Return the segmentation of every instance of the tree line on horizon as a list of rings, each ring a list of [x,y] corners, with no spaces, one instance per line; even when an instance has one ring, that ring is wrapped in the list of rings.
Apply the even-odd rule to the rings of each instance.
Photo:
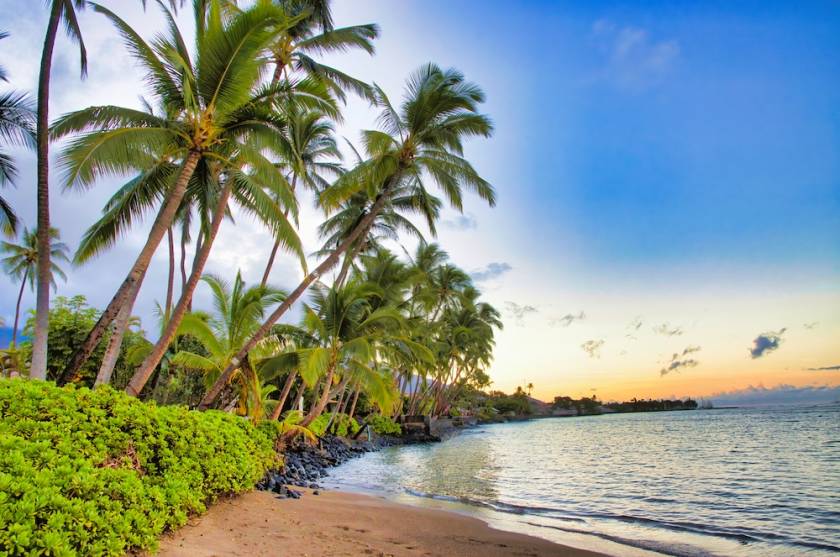
[[[368,84],[320,61],[324,54],[357,49],[372,55],[379,28],[374,24],[335,28],[328,0],[206,0],[158,2],[166,27],[150,42],[104,5],[79,0],[51,0],[36,101],[16,90],[0,94],[0,142],[37,149],[37,228],[24,229],[12,206],[0,197],[3,267],[19,285],[11,346],[2,353],[2,374],[90,386],[109,385],[145,399],[230,410],[257,420],[295,416],[294,425],[309,426],[325,413],[354,415],[361,405],[389,417],[401,413],[444,414],[465,390],[488,387],[495,331],[503,326],[499,312],[484,301],[467,273],[453,264],[437,244],[428,242],[411,218],[420,218],[433,236],[444,204],[461,212],[467,191],[494,206],[496,192],[463,155],[464,140],[492,136],[492,121],[479,110],[485,94],[459,71],[427,63],[408,76],[402,101],[395,104],[377,84]],[[140,109],[112,105],[87,107],[52,119],[48,110],[53,49],[60,24],[78,46],[83,77],[88,63],[77,12],[88,7],[111,23],[140,67],[150,94]],[[49,297],[66,264],[80,265],[106,252],[139,224],[145,214],[154,214],[148,237],[104,309],[89,308],[83,298]],[[261,283],[248,285],[239,274],[227,278],[204,272],[222,223],[235,210],[254,217],[269,232]],[[63,189],[82,192],[113,176],[124,178],[72,254],[50,222],[50,145],[62,141],[58,161]],[[132,312],[151,260],[160,249],[168,253],[167,298],[156,306],[158,329],[155,342],[146,338]],[[334,130],[349,95],[357,96],[378,108],[377,129],[361,131],[361,147],[349,146],[353,160],[344,160]],[[299,235],[299,205],[305,191],[323,212],[317,265],[310,269]],[[289,292],[270,284],[272,270],[279,257],[289,257],[300,265],[304,278]],[[23,328],[27,340],[17,343],[26,285],[36,291],[36,308]],[[193,9],[195,41],[189,46],[174,16],[179,9]],[[382,243],[408,235],[420,241],[414,253],[397,256]],[[13,184],[17,174],[16,162],[4,150],[0,152],[0,186]],[[212,291],[213,309],[193,308],[193,295],[200,284]],[[297,323],[279,322],[295,306],[303,316]]]

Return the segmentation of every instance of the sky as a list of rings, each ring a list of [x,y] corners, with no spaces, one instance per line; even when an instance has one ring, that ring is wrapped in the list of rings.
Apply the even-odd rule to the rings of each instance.
[[[607,400],[635,397],[710,397],[722,400],[828,400],[840,398],[840,68],[840,5],[836,2],[553,2],[334,0],[336,25],[377,22],[382,30],[374,58],[355,52],[331,57],[328,62],[399,97],[406,75],[426,61],[458,68],[487,92],[485,110],[495,122],[494,138],[469,142],[467,156],[498,191],[498,205],[491,209],[476,197],[468,197],[463,215],[447,209],[437,239],[456,263],[471,272],[488,300],[504,312],[491,373],[495,388],[507,391],[532,382],[534,396],[547,400],[557,395],[592,396]],[[139,106],[142,76],[103,17],[87,12],[80,18],[91,60],[88,79],[79,80],[77,51],[63,37],[57,46],[51,109],[54,115],[97,103]],[[13,35],[0,43],[0,58],[16,89],[34,91],[47,12],[40,2],[5,0],[0,26]],[[248,282],[259,281],[270,247],[270,236],[244,216],[224,225],[207,270],[228,276],[239,268]],[[139,227],[112,250],[70,274],[57,295],[84,294],[94,306],[104,307],[145,238],[146,228]],[[61,174],[54,169],[51,181],[55,222],[72,248],[121,181],[105,179],[86,192],[62,192]],[[147,331],[157,330],[151,307],[165,296],[166,255],[160,250],[135,307]],[[34,154],[17,151],[21,174],[17,189],[3,191],[29,225],[34,221]],[[143,14],[139,2],[103,0],[150,39],[163,25],[154,8]],[[375,112],[358,98],[349,100],[339,132],[352,141],[375,124]],[[309,202],[303,202],[301,235],[308,252],[319,247],[314,227],[322,218]],[[292,288],[302,274],[289,256],[277,263],[271,281]],[[0,316],[12,322],[17,285],[1,277]],[[210,294],[200,287],[195,300],[199,308]],[[183,14],[179,19],[187,30],[191,19]],[[23,305],[35,305],[29,291]]]

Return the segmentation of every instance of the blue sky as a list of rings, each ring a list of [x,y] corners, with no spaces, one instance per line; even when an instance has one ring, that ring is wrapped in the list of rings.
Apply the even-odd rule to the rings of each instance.
[[[439,239],[457,263],[479,274],[488,299],[508,313],[491,374],[498,387],[509,390],[526,381],[534,381],[538,395],[600,393],[604,396],[699,395],[763,384],[839,384],[839,373],[805,371],[840,364],[836,340],[840,332],[840,71],[840,6],[835,2],[518,2],[335,0],[338,25],[376,21],[383,28],[374,59],[357,53],[334,57],[330,62],[397,95],[408,72],[426,61],[457,67],[485,88],[497,132],[492,140],[471,142],[467,150],[478,168],[499,190],[499,207],[490,210],[471,197],[463,217],[448,211]],[[105,20],[88,12],[82,20],[91,53],[91,78],[78,81],[75,52],[62,42],[57,53],[53,114],[93,103],[136,104],[141,81]],[[12,0],[0,24],[14,35],[0,44],[0,54],[17,88],[33,89],[46,12],[39,3]],[[258,280],[266,254],[266,233],[244,218],[227,228],[209,270],[223,272],[239,267],[249,281]],[[144,236],[140,229],[115,250],[72,274],[60,294],[85,293],[94,304],[103,305],[119,280],[112,271],[134,257]],[[55,196],[54,212],[66,240],[73,246],[118,182],[113,180],[83,195]],[[137,311],[150,330],[152,300],[162,300],[164,265],[160,257],[140,298]],[[8,194],[29,223],[35,212],[26,180],[34,181],[32,155],[21,153],[22,187]],[[348,105],[342,133],[355,140],[359,129],[373,126],[374,112],[356,99]],[[159,28],[160,18],[152,11],[143,17],[135,2],[103,2],[135,21],[146,37]],[[673,353],[699,345],[698,366],[667,377],[658,373]],[[757,360],[749,358],[750,344],[762,333],[785,330],[779,350]],[[283,261],[274,274],[279,285],[290,287],[297,272],[292,261]],[[302,236],[308,249],[317,247],[312,226],[320,217],[304,211]],[[2,296],[0,312],[9,321],[15,300]],[[653,330],[666,322],[684,333],[668,337]],[[597,357],[580,348],[588,341],[604,341]],[[628,327],[639,318],[638,340],[628,338]],[[585,315],[563,327],[563,315]],[[4,294],[15,286],[0,281]]]

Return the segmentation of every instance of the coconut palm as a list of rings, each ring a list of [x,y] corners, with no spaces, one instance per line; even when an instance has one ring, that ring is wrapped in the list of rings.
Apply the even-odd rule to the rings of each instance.
[[[327,188],[329,184],[326,178],[339,176],[343,170],[340,164],[341,155],[335,142],[333,125],[318,111],[303,111],[291,105],[286,108],[288,126],[280,144],[281,150],[279,154],[290,176],[291,188],[294,192],[299,181],[309,191],[320,192]],[[261,282],[264,286],[267,282],[281,241],[278,237],[274,243]]]
[[[393,201],[395,193],[408,183],[422,184],[425,178],[430,177],[440,188],[451,205],[462,210],[463,187],[469,188],[492,205],[496,202],[493,188],[480,176],[463,156],[463,139],[474,136],[488,137],[493,131],[489,118],[478,112],[478,105],[484,101],[484,95],[479,87],[469,82],[456,70],[443,70],[432,64],[427,64],[409,78],[406,97],[398,112],[381,89],[375,85],[376,102],[382,109],[380,120],[384,131],[365,131],[364,138],[368,159],[340,177],[334,185],[321,194],[320,201],[327,210],[335,209],[358,192],[365,192],[372,203],[368,212],[339,246],[302,281],[235,357],[233,363],[238,364],[252,347],[270,332],[271,327],[314,282],[335,266],[358,239],[366,236],[383,209]],[[229,366],[207,394],[201,404],[205,409],[217,398],[234,367]]]
[[[195,211],[200,219],[200,245],[197,250],[189,280],[183,267],[182,296],[173,311],[172,294],[174,278],[174,244],[171,228],[167,230],[169,257],[169,276],[164,314],[164,327],[160,338],[169,339],[158,343],[165,354],[166,344],[174,336],[178,326],[169,324],[173,315],[178,319],[190,308],[193,283],[197,284],[222,218],[230,216],[223,207],[217,207],[214,214],[211,206],[220,203],[218,191],[231,188],[229,195],[242,211],[253,215],[276,235],[276,245],[287,247],[302,257],[299,241],[287,218],[289,210],[282,211],[282,204],[290,201],[285,181],[264,181],[264,175],[235,168],[233,164],[238,159],[231,159],[220,179],[215,176],[221,172],[209,165],[207,160],[200,161],[189,182],[176,217],[182,224],[182,239]],[[77,264],[85,262],[114,244],[143,213],[155,207],[165,195],[166,182],[157,178],[155,171],[141,173],[119,189],[106,204],[101,218],[84,235],[74,260]],[[117,360],[130,311],[139,288],[135,288],[132,296],[114,320],[114,328],[98,374],[107,381]],[[177,166],[171,163],[162,167],[165,176],[177,174]],[[148,354],[156,359],[158,346]],[[242,157],[241,164],[247,164],[250,159]],[[154,369],[159,360],[148,368]],[[135,382],[138,392],[142,386]]]
[[[59,24],[63,23],[68,37],[79,46],[81,76],[85,76],[87,72],[87,55],[77,17],[76,10],[83,10],[88,3],[84,0],[49,0],[50,13],[42,51],[39,73],[37,104],[36,142],[37,152],[37,228],[40,232],[39,240],[40,244],[37,272],[36,321],[33,346],[31,378],[45,379],[47,367],[47,344],[49,313],[50,257],[49,171],[49,106],[50,84],[53,55]],[[177,3],[183,4],[183,1],[170,0],[169,3],[174,11]],[[147,1],[141,0],[144,7]]]
[[[247,166],[250,174],[263,176],[263,181],[286,185],[288,208],[295,204],[282,173],[248,141],[259,140],[259,145],[273,144],[286,123],[271,108],[277,87],[259,87],[261,65],[259,56],[267,47],[273,35],[291,23],[281,9],[261,1],[227,19],[217,17],[220,2],[210,0],[208,13],[198,9],[195,56],[189,51],[171,12],[162,7],[169,24],[168,33],[149,45],[128,24],[106,8],[95,4],[93,9],[111,19],[132,53],[144,68],[158,103],[164,110],[164,116],[116,106],[93,107],[63,116],[54,127],[55,137],[82,133],[71,141],[62,158],[68,188],[86,188],[104,175],[137,172],[158,183],[165,193],[148,238],[134,264],[68,368],[70,376],[79,369],[124,305],[131,305],[154,252],[173,223],[195,172],[203,168],[212,182],[221,183],[218,192],[207,197],[214,200],[213,221],[204,242],[200,258],[206,258],[236,182],[249,179],[241,169]],[[190,299],[201,273],[191,275],[181,300]],[[172,331],[178,328],[178,306],[170,321]],[[128,390],[135,395],[137,382],[132,382]],[[179,304],[184,315],[187,304]]]
[[[178,330],[179,334],[192,336],[200,342],[208,352],[207,356],[184,350],[177,352],[170,360],[171,364],[203,372],[209,384],[213,383],[230,362],[231,358],[259,325],[269,307],[282,301],[285,295],[279,290],[269,287],[258,286],[247,288],[238,272],[232,285],[215,275],[205,275],[202,279],[212,292],[215,314],[191,313],[184,317]],[[268,393],[262,380],[249,360],[240,365],[232,380],[236,383],[240,409],[253,417],[263,417],[264,412],[262,402]]]
[[[5,241],[0,244],[0,252],[7,255],[1,260],[5,271],[12,279],[20,281],[20,287],[17,299],[12,336],[11,347],[15,346],[18,332],[22,298],[25,286],[28,282],[31,289],[35,288],[39,244],[36,232],[24,229],[20,245]],[[55,279],[56,275],[66,281],[66,275],[57,262],[69,262],[68,256],[69,248],[63,243],[59,241],[60,235],[58,229],[52,228],[49,234],[50,239],[51,265],[50,283],[54,290],[57,286]]]
[[[278,80],[282,78],[292,79],[292,71],[301,74],[325,84],[338,99],[344,100],[346,96],[345,92],[350,91],[367,98],[371,98],[371,88],[366,84],[334,68],[317,61],[313,57],[321,54],[347,51],[353,49],[360,49],[372,55],[374,51],[373,40],[378,37],[379,29],[377,25],[371,24],[334,28],[329,0],[275,0],[288,14],[300,18],[296,24],[277,34],[269,50],[268,62],[274,65],[273,80]]]
[[[299,336],[309,336],[309,346],[295,348],[263,362],[264,367],[276,370],[297,370],[302,381],[310,388],[317,388],[311,408],[299,425],[306,427],[313,422],[324,410],[332,397],[344,390],[350,381],[369,375],[370,364],[374,359],[376,338],[388,332],[397,330],[402,324],[402,319],[398,312],[390,308],[371,309],[371,301],[381,295],[378,288],[370,284],[353,282],[342,288],[328,288],[320,284],[314,288],[311,305],[305,306],[303,322]],[[385,405],[390,404],[384,397],[380,402]]]

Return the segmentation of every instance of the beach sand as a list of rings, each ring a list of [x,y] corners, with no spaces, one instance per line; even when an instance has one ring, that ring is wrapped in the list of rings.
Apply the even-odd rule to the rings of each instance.
[[[254,491],[235,498],[218,501],[203,516],[192,519],[188,525],[162,539],[158,556],[167,557],[251,556],[391,556],[395,557],[422,556],[474,556],[478,557],[525,556],[604,557],[598,553],[558,545],[538,538],[493,529],[480,520],[451,512],[407,506],[376,497],[335,491],[323,491],[317,496],[303,489],[304,495],[300,500],[278,499],[271,493]]]

